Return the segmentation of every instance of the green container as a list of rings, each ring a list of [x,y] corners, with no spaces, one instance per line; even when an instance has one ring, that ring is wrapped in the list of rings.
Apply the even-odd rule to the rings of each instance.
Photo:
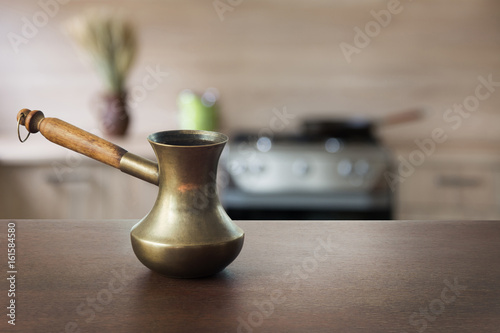
[[[208,89],[201,97],[190,90],[185,90],[180,93],[177,100],[180,113],[180,129],[218,131],[218,112],[216,103],[217,99],[217,92],[213,89]]]

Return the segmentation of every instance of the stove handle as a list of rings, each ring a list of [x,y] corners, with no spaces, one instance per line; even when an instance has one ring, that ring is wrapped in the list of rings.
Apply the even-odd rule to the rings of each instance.
[[[482,185],[482,179],[479,177],[466,177],[458,175],[439,175],[437,178],[436,184],[441,187],[469,188],[474,187],[478,187]]]

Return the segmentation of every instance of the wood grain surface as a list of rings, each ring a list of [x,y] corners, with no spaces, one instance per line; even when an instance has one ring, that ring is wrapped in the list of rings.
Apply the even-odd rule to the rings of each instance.
[[[150,271],[135,258],[130,245],[129,230],[136,221],[0,221],[0,249],[7,254],[7,223],[16,222],[16,326],[7,324],[8,282],[4,277],[0,283],[1,315],[0,331],[5,332],[395,332],[500,332],[500,222],[462,222],[458,221],[336,222],[237,222],[246,232],[245,244],[239,257],[220,274],[206,279],[180,280],[166,278]],[[2,255],[1,267],[3,275],[8,277],[7,255]]]
[[[108,141],[57,118],[45,118],[40,124],[40,131],[46,138],[52,142],[67,148],[116,168],[120,168],[120,160],[127,151],[124,149]]]

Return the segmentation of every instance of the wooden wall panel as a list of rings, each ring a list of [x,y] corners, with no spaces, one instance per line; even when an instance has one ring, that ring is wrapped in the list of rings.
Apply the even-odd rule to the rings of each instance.
[[[332,116],[363,115],[376,118],[391,112],[411,107],[424,107],[428,112],[428,119],[420,123],[386,130],[384,135],[390,140],[412,140],[443,124],[443,112],[472,93],[478,84],[477,77],[491,75],[500,82],[500,2],[493,0],[438,0],[400,1],[400,13],[391,16],[391,20],[348,64],[339,47],[341,42],[353,43],[355,26],[361,28],[374,19],[370,12],[386,9],[390,1],[375,0],[357,1],[292,1],[270,0],[242,1],[230,11],[224,12],[222,22],[211,1],[191,0],[147,1],[71,1],[58,5],[58,9],[28,42],[19,46],[19,52],[15,53],[7,35],[12,32],[22,35],[23,19],[31,20],[42,10],[40,4],[53,3],[58,0],[20,1],[0,0],[0,125],[0,134],[11,133],[15,126],[14,117],[19,109],[25,107],[45,110],[48,115],[60,117],[88,129],[96,128],[93,113],[95,97],[101,90],[101,84],[94,70],[78,52],[61,28],[64,21],[87,8],[101,5],[120,7],[133,19],[139,31],[141,50],[128,84],[132,88],[140,84],[150,68],[157,68],[170,74],[133,109],[133,132],[137,134],[178,127],[176,97],[181,90],[188,88],[200,91],[208,87],[217,87],[221,93],[220,104],[224,131],[232,132],[240,128],[260,129],[268,126],[274,109],[285,110],[295,116],[286,129],[292,131],[301,118],[317,114]],[[500,94],[499,90],[482,102],[478,111],[465,121],[460,129],[449,134],[458,140],[500,140],[497,129]]]

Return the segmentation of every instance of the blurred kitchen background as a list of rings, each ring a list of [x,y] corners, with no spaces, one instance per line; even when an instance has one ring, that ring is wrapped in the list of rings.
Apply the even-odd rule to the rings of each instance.
[[[500,219],[500,2],[495,0],[371,0],[357,1],[295,0],[137,1],[0,0],[0,191],[0,218],[79,218],[86,219],[141,218],[151,209],[157,194],[155,187],[50,143],[39,134],[32,134],[24,145],[17,139],[15,115],[21,108],[40,109],[48,116],[60,118],[81,128],[106,137],[130,151],[154,159],[146,138],[150,133],[189,126],[182,123],[181,92],[189,89],[200,96],[209,88],[208,109],[215,113],[216,128],[231,137],[222,159],[219,180],[221,199],[233,219]],[[125,83],[129,101],[130,124],[125,137],[111,137],[101,131],[97,115],[105,85],[89,58],[67,33],[65,23],[89,9],[104,7],[131,20],[137,35],[137,54]]]

